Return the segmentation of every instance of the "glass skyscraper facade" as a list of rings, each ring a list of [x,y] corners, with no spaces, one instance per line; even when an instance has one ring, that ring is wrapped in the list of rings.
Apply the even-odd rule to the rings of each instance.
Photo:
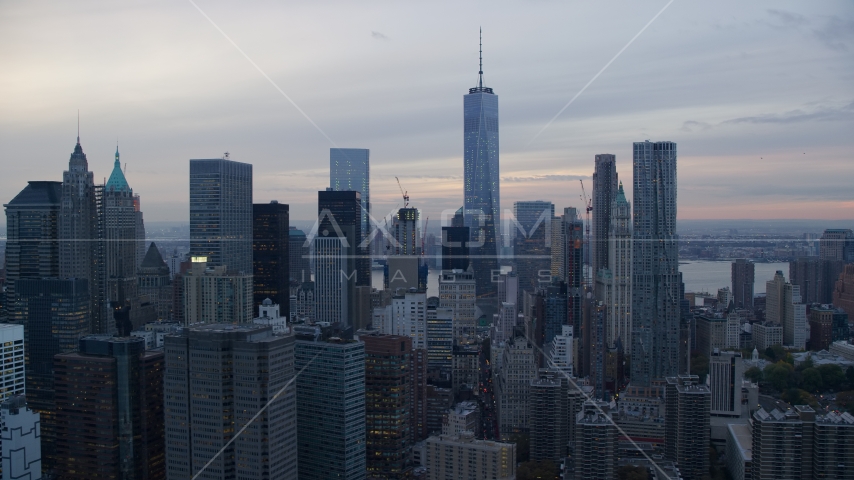
[[[251,274],[253,270],[252,257],[252,221],[253,217],[252,196],[252,165],[223,159],[190,159],[190,255],[196,257],[206,257],[208,266],[226,266],[229,271]]]
[[[499,152],[498,96],[494,94],[493,89],[483,86],[481,65],[477,87],[470,88],[468,94],[464,96],[464,205],[466,225],[471,228],[473,261],[479,297],[490,297],[496,295],[496,289],[491,277],[492,271],[498,268],[497,255],[497,227],[500,223]]]
[[[371,210],[370,197],[370,150],[355,148],[330,148],[330,188],[335,191],[358,191],[361,195],[361,210],[360,217],[362,240],[370,234],[371,229],[369,215]]]
[[[651,381],[677,375],[679,368],[680,291],[681,277],[678,270],[678,250],[676,228],[676,210],[677,188],[676,165],[677,151],[675,142],[634,142],[633,153],[633,194],[632,257],[632,344],[631,381],[640,386],[649,386]]]

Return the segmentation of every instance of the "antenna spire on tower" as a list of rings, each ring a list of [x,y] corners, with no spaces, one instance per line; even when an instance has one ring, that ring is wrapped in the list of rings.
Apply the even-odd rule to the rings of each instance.
[[[479,74],[478,87],[482,89],[482,77],[483,73],[482,68],[482,26],[479,30]]]
[[[79,146],[80,142],[80,121],[79,108],[78,110],[78,122],[77,128],[78,126],[77,137],[77,143]]]

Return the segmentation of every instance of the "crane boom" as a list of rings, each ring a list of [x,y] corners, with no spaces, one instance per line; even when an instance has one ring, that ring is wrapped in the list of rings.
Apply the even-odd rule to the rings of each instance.
[[[408,191],[404,191],[398,177],[396,175],[395,177],[404,201],[404,208],[408,208],[409,200]]]

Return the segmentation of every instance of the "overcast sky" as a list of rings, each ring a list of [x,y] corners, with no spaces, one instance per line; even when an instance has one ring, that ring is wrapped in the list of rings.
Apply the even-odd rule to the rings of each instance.
[[[232,159],[254,164],[254,202],[277,200],[291,205],[292,219],[308,219],[316,212],[317,192],[328,186],[329,147],[371,148],[371,193],[375,213],[382,216],[401,202],[394,176],[399,176],[414,205],[438,220],[440,210],[462,205],[463,96],[477,81],[478,27],[483,26],[485,84],[499,94],[502,209],[519,200],[551,200],[560,208],[581,205],[578,177],[589,187],[595,153],[616,153],[620,180],[631,186],[631,144],[638,140],[678,142],[679,218],[854,218],[854,2],[674,1],[539,137],[535,135],[666,5],[668,1],[611,3],[551,1],[503,2],[228,2],[193,0],[222,33],[189,0],[105,2],[5,1],[0,4],[0,150],[3,156],[2,203],[6,203],[31,180],[60,180],[75,142],[79,108],[81,143],[98,182],[110,175],[117,138],[130,185],[140,196],[147,221],[187,221],[189,158],[218,158],[228,150]],[[277,90],[234,45],[243,51],[282,91]]]

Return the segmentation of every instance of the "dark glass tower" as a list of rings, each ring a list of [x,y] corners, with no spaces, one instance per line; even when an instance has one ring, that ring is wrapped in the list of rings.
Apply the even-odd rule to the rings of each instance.
[[[649,386],[652,380],[675,376],[679,373],[680,285],[681,279],[678,269],[678,250],[676,228],[677,186],[676,167],[677,151],[675,142],[634,142],[633,153],[633,194],[632,311],[632,342],[631,381],[638,386]]]
[[[190,255],[198,257],[207,257],[208,266],[226,266],[229,271],[252,273],[252,165],[223,159],[190,159]]]
[[[290,282],[289,253],[290,240],[289,235],[289,206],[273,201],[268,204],[253,204],[253,278],[254,314],[257,314],[257,308],[267,297],[280,306],[280,311],[285,315],[289,315],[290,294],[289,289]]]
[[[595,168],[593,176],[592,209],[592,231],[593,235],[591,253],[592,275],[595,279],[599,270],[609,268],[609,248],[608,239],[613,203],[616,199],[618,188],[618,178],[616,167],[615,154],[597,154],[595,158]]]
[[[478,77],[478,86],[469,89],[469,93],[464,96],[464,205],[466,224],[471,230],[472,240],[471,247],[478,297],[491,297],[497,294],[497,287],[492,281],[493,270],[498,270],[497,251],[498,243],[497,228],[500,224],[499,154],[498,97],[494,94],[493,89],[483,86],[482,55]]]

